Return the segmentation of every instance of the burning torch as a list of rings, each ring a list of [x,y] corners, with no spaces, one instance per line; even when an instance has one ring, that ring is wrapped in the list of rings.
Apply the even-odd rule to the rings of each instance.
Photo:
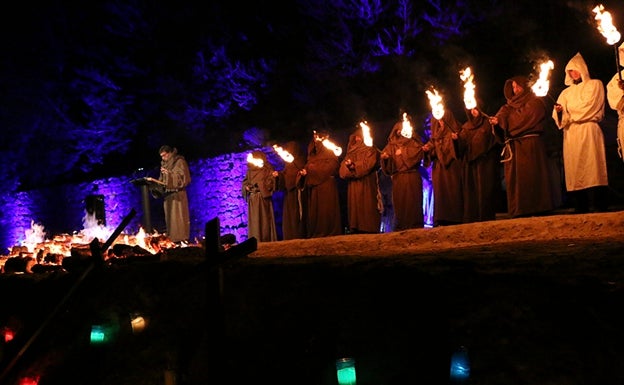
[[[477,107],[476,96],[476,87],[474,83],[474,75],[470,67],[466,67],[465,69],[460,71],[460,78],[464,83],[464,102],[466,109],[471,110],[476,109],[484,116],[488,119],[491,117],[484,113]]]
[[[264,160],[259,158],[255,158],[252,153],[248,153],[247,158],[248,159],[246,159],[248,163],[255,166],[259,168],[262,168],[264,165]]]
[[[535,83],[531,87],[536,96],[542,97],[548,95],[556,104],[556,102],[548,92],[550,83],[549,81],[550,71],[554,68],[554,64],[552,60],[548,60],[540,64],[540,70],[539,77]]]
[[[444,106],[442,102],[442,98],[438,92],[435,88],[431,87],[431,90],[426,90],[426,93],[429,99],[433,117],[438,120],[442,119],[444,115]]]
[[[431,87],[431,90],[426,90],[427,95],[429,99],[433,117],[439,121],[443,121],[443,119],[445,112],[444,106],[443,102],[442,97],[434,87]],[[448,128],[454,133],[457,133],[450,127]],[[445,121],[443,125],[448,125]]]
[[[364,144],[369,147],[372,147],[373,143],[372,132],[371,134],[371,129],[366,121],[363,121],[359,124],[362,130],[363,140]]]
[[[408,118],[407,113],[403,113],[401,134],[404,137],[409,139],[412,138],[413,132],[413,128],[409,119]]]
[[[281,159],[287,163],[291,163],[294,161],[294,157],[290,152],[286,150],[282,147],[276,144],[275,143],[272,147],[280,157]]]
[[[596,14],[595,18],[598,22],[597,26],[598,30],[606,39],[608,44],[615,46],[616,70],[619,75],[619,80],[622,81],[622,77],[620,69],[620,64],[618,48],[616,43],[620,42],[621,35],[618,31],[614,26],[612,21],[612,17],[609,11],[604,11],[604,7],[601,3],[592,10]]]

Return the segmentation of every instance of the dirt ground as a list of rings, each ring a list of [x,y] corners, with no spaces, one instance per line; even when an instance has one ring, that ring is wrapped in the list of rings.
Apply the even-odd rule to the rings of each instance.
[[[359,234],[303,240],[294,240],[266,243],[260,243],[256,252],[252,253],[249,257],[267,258],[317,256],[389,257],[416,255],[433,255],[443,251],[447,256],[455,251],[460,255],[464,253],[463,249],[476,247],[489,248],[495,247],[520,248],[527,252],[531,249],[537,254],[574,254],[579,244],[587,242],[592,243],[594,248],[611,247],[615,244],[621,244],[624,239],[624,210],[604,213],[576,214],[567,213],[556,215],[511,219],[502,219],[491,221],[440,227],[417,229],[381,234]],[[548,242],[548,246],[544,246],[544,242]]]

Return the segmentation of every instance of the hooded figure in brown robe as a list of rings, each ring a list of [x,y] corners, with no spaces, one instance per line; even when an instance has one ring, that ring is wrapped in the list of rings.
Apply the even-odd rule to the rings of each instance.
[[[545,121],[547,113],[545,103],[534,94],[528,83],[528,79],[523,76],[517,76],[506,80],[504,87],[504,95],[507,101],[491,119],[497,139],[504,144],[501,161],[504,165],[504,171],[508,213],[511,218],[539,214],[545,214],[555,208],[555,193],[552,189],[550,170],[544,135]]]
[[[464,223],[495,220],[502,190],[500,186],[499,160],[500,148],[488,119],[476,108],[465,111],[468,119],[463,125],[459,135],[458,144],[464,160],[463,194],[464,200]]]
[[[457,143],[456,143],[461,126],[450,111],[446,110],[442,119],[431,118],[431,137],[424,147],[427,163],[432,163],[432,179],[434,202],[434,226],[462,223],[463,219],[463,184],[464,162],[458,152]]]
[[[277,236],[272,199],[272,195],[276,188],[276,181],[273,173],[274,169],[268,161],[265,153],[256,149],[251,154],[254,159],[262,160],[262,165],[256,165],[250,162],[247,163],[248,168],[242,184],[242,192],[248,208],[247,216],[248,222],[248,238],[255,237],[258,242],[269,242],[277,240]]]
[[[340,165],[339,176],[347,182],[347,198],[348,222],[350,233],[378,233],[380,229],[383,204],[380,191],[377,171],[379,170],[379,151],[373,146],[365,145],[362,129],[358,129],[350,135],[346,155]]]
[[[343,234],[338,187],[336,179],[339,167],[339,160],[337,155],[323,144],[323,140],[329,138],[328,134],[315,132],[313,138],[308,147],[307,160],[305,167],[300,171],[297,181],[297,185],[306,190],[307,200],[307,237],[314,238]]]
[[[394,125],[389,136],[388,141],[380,156],[380,164],[382,172],[392,178],[392,201],[395,220],[393,231],[415,228],[420,228],[424,226],[423,200],[423,185],[420,167],[424,155],[422,142],[419,136],[412,130],[408,138],[402,134],[403,122],[399,121]]]
[[[167,145],[164,145],[158,150],[161,157],[161,165],[160,174],[158,180],[164,185],[164,211],[167,234],[170,240],[177,243],[185,241],[189,241],[190,233],[190,219],[188,198],[186,188],[191,182],[189,167],[184,157],[178,153],[177,149]]]
[[[284,150],[288,151],[293,157],[293,162],[286,162],[284,168],[278,174],[278,188],[284,192],[282,215],[282,236],[284,240],[306,238],[306,232],[305,228],[306,222],[306,201],[305,190],[297,187],[297,178],[301,169],[305,168],[306,157],[298,143],[291,141],[284,145]]]

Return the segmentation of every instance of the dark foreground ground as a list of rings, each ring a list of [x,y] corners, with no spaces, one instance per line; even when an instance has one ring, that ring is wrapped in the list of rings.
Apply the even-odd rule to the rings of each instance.
[[[321,241],[289,241],[278,244],[260,244],[256,252],[215,265],[215,258],[198,247],[172,250],[158,259],[132,260],[91,270],[0,276],[0,289],[4,295],[0,322],[17,330],[15,340],[2,343],[3,384],[15,384],[25,376],[40,376],[39,384],[238,384],[261,383],[284,384],[337,384],[334,360],[344,356],[355,357],[358,385],[403,384],[449,384],[450,355],[462,345],[468,350],[471,367],[470,384],[624,384],[624,240],[623,211],[604,214],[569,215],[417,230],[394,234],[332,237]],[[89,342],[89,335],[93,324],[109,325],[111,340],[98,346]],[[141,311],[148,320],[148,327],[140,334],[131,333],[129,314]]]

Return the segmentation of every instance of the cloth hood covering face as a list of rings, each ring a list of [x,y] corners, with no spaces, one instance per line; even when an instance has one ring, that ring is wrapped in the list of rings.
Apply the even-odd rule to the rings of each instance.
[[[422,144],[422,141],[414,126],[410,116],[409,120],[412,126],[412,137],[408,138],[404,137],[401,133],[403,126],[403,121],[398,121],[393,127],[388,137],[388,144],[393,144],[399,146],[404,146],[408,143],[412,141],[416,141],[417,143]]]
[[[431,126],[432,136],[438,136],[438,133],[442,132],[445,130],[439,128],[441,127],[440,120],[445,122],[445,128],[447,128],[452,132],[458,133],[461,129],[461,126],[449,110],[445,110],[443,118],[439,120],[432,117],[431,120]]]
[[[582,81],[586,82],[591,79],[587,65],[581,54],[577,53],[575,56],[570,59],[565,68],[565,79],[564,84],[567,86],[573,85],[574,81],[569,74],[568,70],[575,70],[579,72],[581,76]]]
[[[337,159],[337,157],[332,150],[326,148],[322,141],[319,141],[313,138],[311,142],[309,143],[308,148],[307,154],[308,158],[315,157],[318,159]],[[324,133],[320,136],[331,141],[330,135]]]
[[[366,146],[363,141],[363,132],[362,129],[357,129],[356,131],[352,133],[349,137],[349,141],[347,149],[347,153],[354,152],[361,148],[366,147]],[[362,138],[362,140],[358,142],[355,137],[359,137]]]
[[[294,157],[293,164],[299,169],[303,169],[305,166],[305,155],[303,151],[301,146],[295,141],[289,141],[282,147],[287,151]]]
[[[528,78],[524,76],[514,76],[506,81],[504,87],[504,95],[506,99],[509,104],[513,105],[519,100],[524,100],[528,94],[532,92],[531,88],[528,85]],[[519,95],[514,95],[512,83],[515,82],[523,88],[523,90]]]

